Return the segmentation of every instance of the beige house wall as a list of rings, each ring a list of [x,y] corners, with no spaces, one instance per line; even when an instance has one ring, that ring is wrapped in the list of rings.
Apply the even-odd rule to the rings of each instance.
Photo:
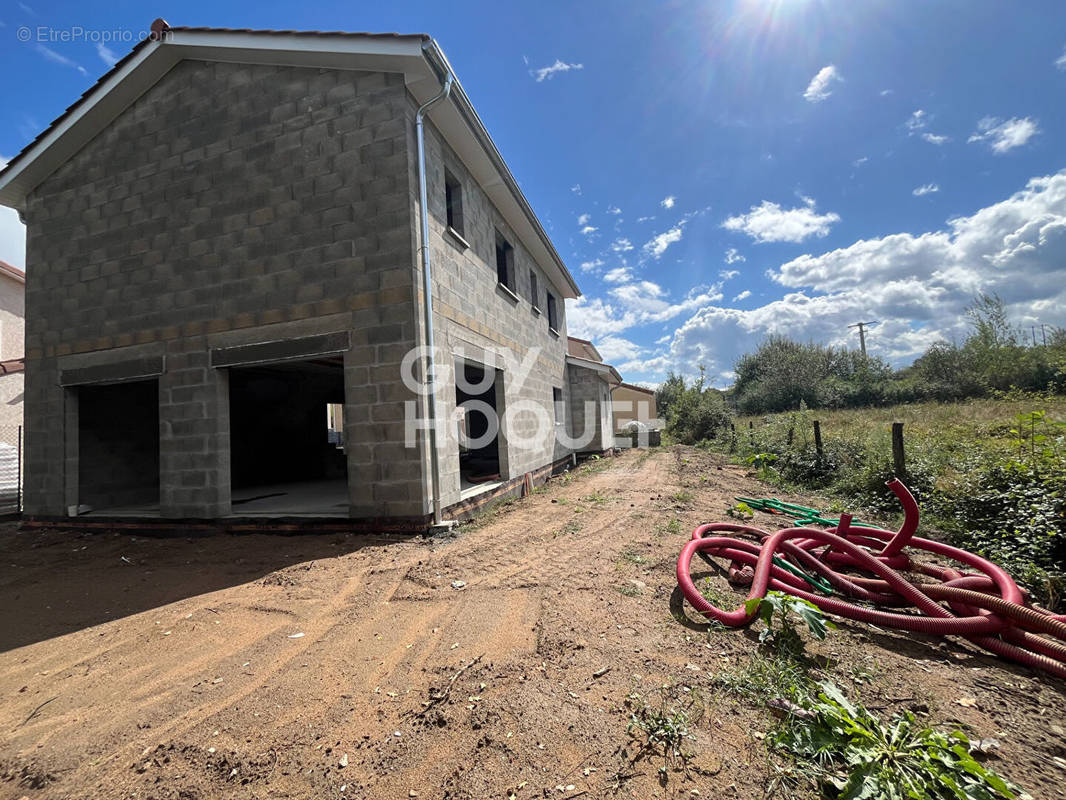
[[[629,422],[635,420],[646,424],[658,418],[654,393],[649,393],[623,384],[615,388],[612,394],[615,430],[619,431]]]
[[[21,359],[24,354],[24,313],[25,283],[0,269],[0,361],[10,361]],[[23,402],[24,372],[0,374],[0,443],[16,445],[18,436],[18,427],[23,423]]]

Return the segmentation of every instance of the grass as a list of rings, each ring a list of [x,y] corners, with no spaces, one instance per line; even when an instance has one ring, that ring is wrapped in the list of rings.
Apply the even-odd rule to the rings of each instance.
[[[597,490],[581,498],[582,501],[595,504],[599,506],[606,504],[609,500],[609,498],[599,490]]]
[[[619,567],[628,565],[639,566],[647,563],[647,559],[631,548],[627,548],[619,556],[617,563]]]
[[[694,496],[692,493],[683,489],[673,493],[669,498],[674,504],[683,506],[688,504],[693,500]]]
[[[712,684],[733,696],[757,707],[765,707],[768,702],[781,698],[797,704],[810,697],[815,685],[813,679],[805,666],[791,657],[775,653],[769,648],[759,648],[737,666],[718,671],[712,679]]]
[[[560,528],[554,532],[553,537],[568,535],[573,535],[579,532],[583,528],[580,522],[576,520],[570,520]]]
[[[819,420],[823,441],[861,442],[890,459],[891,452],[891,425],[895,422],[903,422],[905,449],[909,457],[929,462],[949,479],[977,451],[993,451],[1009,457],[1014,451],[1009,428],[1016,415],[1038,409],[1046,410],[1050,418],[1066,419],[1066,396],[1017,395],[947,403],[929,402],[877,408],[808,411],[776,414],[759,417],[739,417],[736,426],[746,432],[740,443],[744,457],[758,450],[769,450],[764,445],[771,442],[782,444],[787,440],[789,428],[793,429],[793,448],[813,447],[813,420]],[[747,429],[749,421],[754,423],[755,446],[748,444]]]
[[[679,535],[682,531],[682,524],[680,518],[675,516],[670,518],[667,522],[661,523],[656,527],[655,532],[660,535],[669,535],[674,536]]]
[[[893,528],[900,517],[899,503],[884,485],[896,473],[891,440],[891,423],[903,422],[905,462],[901,477],[920,503],[923,531],[1001,564],[1041,602],[1054,610],[1066,594],[1066,571],[1061,556],[1066,540],[1066,397],[1017,392],[953,403],[928,402],[881,408],[789,412],[739,420],[740,449],[729,456],[757,468],[759,478],[784,490],[813,492],[831,499],[830,514],[846,509]],[[815,452],[813,421],[820,423],[823,452]],[[755,423],[749,440],[746,423]]]
[[[698,692],[688,687],[674,684],[667,684],[645,696],[633,689],[623,703],[630,712],[627,733],[637,742],[637,751],[628,757],[630,765],[650,756],[661,756],[662,763],[658,770],[661,781],[665,782],[671,769],[679,769],[687,772],[687,763],[692,754],[686,751],[685,744],[690,735],[688,729],[698,723],[704,713],[704,704]]]

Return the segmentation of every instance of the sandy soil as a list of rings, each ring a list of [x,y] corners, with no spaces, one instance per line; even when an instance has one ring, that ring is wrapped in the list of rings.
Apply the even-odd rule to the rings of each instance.
[[[762,736],[773,722],[766,712],[713,688],[712,676],[741,664],[757,648],[750,631],[711,631],[691,614],[679,618],[673,569],[678,551],[697,522],[721,519],[734,494],[769,494],[754,478],[698,450],[676,449],[624,455],[573,474],[445,539],[326,535],[150,539],[123,534],[17,533],[13,526],[0,531],[0,798],[452,798],[695,797],[764,797],[770,768]],[[1000,740],[989,763],[1037,798],[1066,797],[1066,697],[1063,684],[977,653],[966,645],[844,624],[813,652],[831,660],[834,679],[883,714],[906,708],[970,726],[970,736]],[[645,753],[627,732],[632,692],[646,696],[664,684],[693,688],[706,708],[688,746],[696,754],[687,770],[658,771],[663,757]]]

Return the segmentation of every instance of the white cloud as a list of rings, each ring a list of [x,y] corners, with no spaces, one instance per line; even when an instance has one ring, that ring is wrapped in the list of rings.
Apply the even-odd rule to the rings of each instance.
[[[682,223],[665,232],[659,234],[645,244],[643,247],[644,252],[650,256],[656,259],[660,258],[665,252],[671,244],[678,242],[682,239],[683,233],[683,223]]]
[[[881,90],[879,94],[883,97],[888,96],[894,94],[894,90],[890,89],[883,89],[885,90]]]
[[[730,248],[725,252],[724,261],[728,264],[732,264],[746,261],[746,258],[735,248]]]
[[[609,206],[607,210],[608,214],[616,215],[620,215],[622,213],[621,209],[615,206]]]
[[[752,293],[750,290],[745,290],[733,297],[732,302],[737,302],[742,301],[750,297]]]
[[[707,303],[722,299],[722,295],[717,287],[695,287],[680,301],[675,303],[670,301],[668,292],[652,281],[642,280],[612,288],[608,294],[630,312],[635,313],[641,323],[666,321],[686,312],[694,310]]]
[[[933,193],[938,192],[940,189],[939,185],[932,183],[927,183],[916,188],[911,192],[915,196],[922,196]]]
[[[671,209],[674,207],[676,200],[675,196],[670,195],[664,198],[660,203],[661,206],[666,209]]]
[[[577,221],[579,225],[583,226],[588,224],[591,218],[589,214],[586,213],[579,216]]]
[[[928,117],[926,112],[922,109],[918,109],[911,115],[905,123],[906,128],[913,134],[925,128],[928,122]]]
[[[81,75],[88,75],[87,71],[80,64],[50,48],[38,43],[36,49],[42,56],[48,60],[58,64],[71,67],[77,70]]]
[[[842,82],[843,78],[834,65],[828,65],[820,70],[812,79],[802,95],[808,102],[815,103],[824,101],[832,94],[831,85],[835,82]]]
[[[629,340],[619,336],[609,335],[596,339],[595,344],[596,348],[600,353],[604,360],[609,363],[624,360],[631,360],[639,357],[645,351],[641,347]]]
[[[801,242],[811,236],[823,237],[827,235],[832,224],[840,221],[840,216],[835,213],[818,214],[815,209],[815,201],[810,198],[804,198],[804,206],[784,210],[779,204],[764,200],[760,205],[751,207],[749,213],[734,216],[727,219],[721,224],[726,230],[744,232],[757,242]]]
[[[612,269],[608,271],[602,276],[604,281],[610,283],[625,283],[633,280],[633,274],[629,267],[622,266]]]
[[[949,221],[944,229],[920,234],[894,233],[817,255],[804,255],[768,272],[770,278],[791,291],[777,300],[749,309],[703,305],[679,327],[662,362],[661,373],[671,368],[690,373],[694,364],[705,363],[711,374],[719,375],[764,335],[777,334],[839,346],[856,347],[855,335],[846,327],[858,319],[880,319],[877,334],[868,344],[874,352],[899,364],[915,358],[936,340],[961,340],[966,334],[964,310],[978,292],[996,293],[1004,300],[1010,319],[1020,325],[1039,323],[1066,326],[1066,172],[1030,179],[1025,188],[1002,201]]]
[[[851,162],[853,167],[859,167],[868,162],[870,157],[863,156]]]
[[[581,234],[586,236],[590,236],[599,230],[597,227],[587,225],[580,229]]]
[[[19,219],[16,210],[4,207],[0,211],[0,259],[9,263],[21,269],[25,269],[26,243],[26,231],[25,226]],[[0,156],[0,169],[4,168],[8,162],[7,158]]]
[[[599,258],[598,258],[580,263],[580,268],[585,272],[592,272],[605,265],[605,262]]]
[[[613,287],[608,292],[608,299],[584,296],[572,301],[567,301],[567,330],[573,335],[598,341],[603,337],[620,333],[630,328],[640,325],[665,322],[722,299],[718,286],[696,287],[677,302],[672,301],[668,292],[656,283],[649,281],[637,281]]]
[[[719,272],[719,277],[723,282],[728,281],[736,277],[740,274],[739,270],[734,269],[732,270],[723,270]]]
[[[102,42],[98,42],[96,45],[97,54],[109,67],[113,67],[119,59],[116,53],[109,48]]]
[[[582,195],[582,188],[580,184],[576,184],[570,187],[570,191],[578,195]]]
[[[1064,47],[1063,55],[1061,55],[1055,60],[1054,65],[1060,70],[1066,71],[1066,47]]]
[[[618,237],[611,245],[611,250],[617,253],[622,253],[632,251],[634,247],[629,239],[624,237]]]
[[[529,74],[535,78],[536,82],[542,82],[547,79],[552,79],[556,74],[568,72],[572,70],[579,70],[583,69],[583,64],[579,63],[567,63],[557,59],[552,65],[546,67],[529,70]]]
[[[1031,138],[1040,133],[1037,121],[1028,117],[1020,118],[1013,118],[1003,121],[995,117],[986,117],[978,122],[977,131],[969,138],[967,142],[988,142],[994,153],[1003,154],[1010,150],[1027,144]]]
[[[918,109],[908,118],[904,124],[908,131],[909,136],[920,135],[923,140],[927,142],[938,146],[951,141],[949,136],[932,133],[925,130],[931,118],[925,110]]]
[[[657,218],[653,215],[651,216],[644,216],[638,217],[637,222],[642,223],[655,220]]]

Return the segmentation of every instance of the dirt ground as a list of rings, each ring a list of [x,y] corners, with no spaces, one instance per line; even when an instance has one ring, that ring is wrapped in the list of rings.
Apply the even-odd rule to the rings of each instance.
[[[443,539],[355,535],[241,536],[159,539],[117,534],[0,531],[0,798],[385,798],[764,797],[772,767],[763,738],[774,720],[767,712],[715,688],[714,676],[742,665],[757,648],[753,631],[712,631],[690,612],[679,619],[674,567],[678,551],[697,523],[722,519],[735,494],[762,496],[772,493],[743,471],[699,450],[678,448],[629,453],[583,468]],[[824,642],[811,645],[839,684],[884,716],[909,707],[936,723],[964,723],[971,738],[996,738],[1000,744],[987,763],[1037,798],[1066,797],[1066,697],[1062,683],[978,653],[966,644],[842,623]],[[663,756],[644,752],[626,729],[636,694],[647,697],[664,684],[694,691],[706,711],[691,731],[689,768],[660,772]],[[717,591],[733,598],[725,579],[715,576]]]

